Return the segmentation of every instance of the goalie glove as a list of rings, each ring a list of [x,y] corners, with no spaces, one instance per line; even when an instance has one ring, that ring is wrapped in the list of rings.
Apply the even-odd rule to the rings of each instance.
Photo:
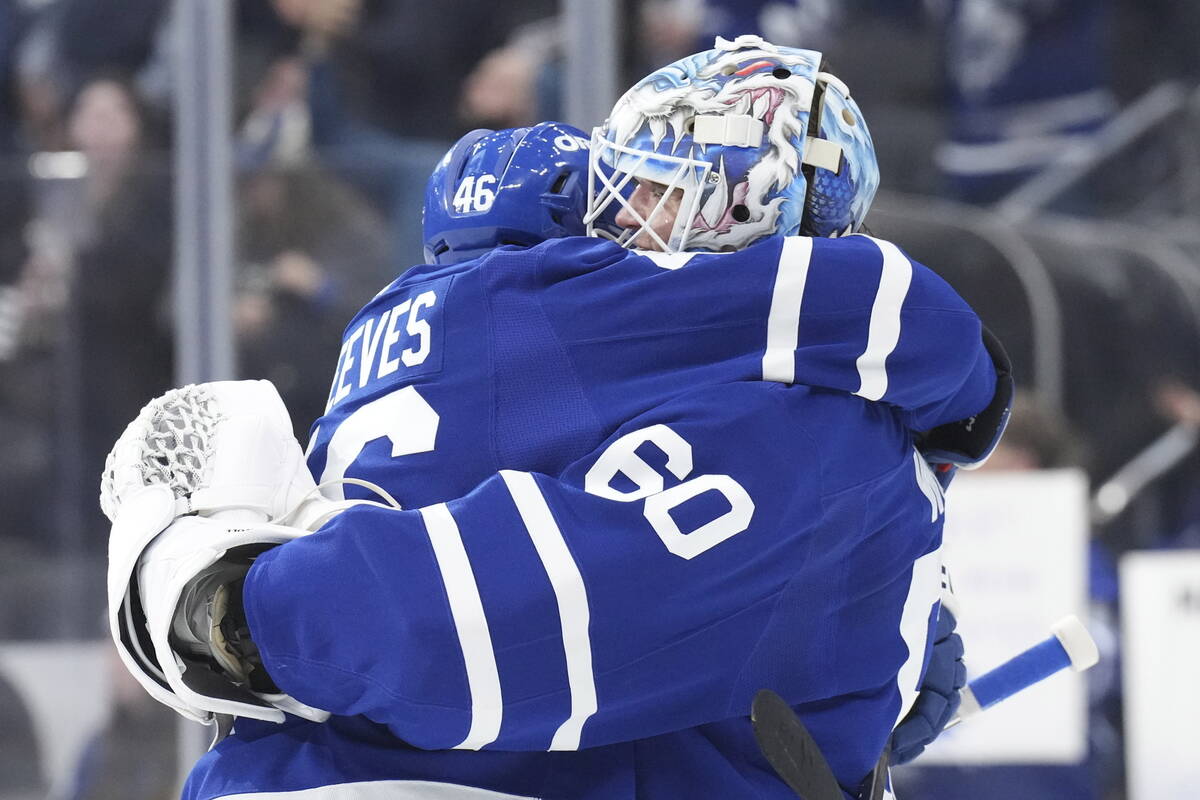
[[[246,528],[232,527],[222,521],[189,515],[175,521],[146,548],[137,561],[136,593],[127,599],[144,611],[142,629],[149,640],[154,664],[173,699],[168,704],[180,711],[181,703],[193,718],[222,714],[282,722],[286,711],[319,722],[328,717],[326,712],[306,706],[280,691],[266,675],[248,634],[240,606],[240,585],[257,554],[309,532],[294,528],[266,523]]]
[[[122,662],[152,696],[190,718],[207,723],[217,712],[282,721],[281,707],[308,716],[322,716],[289,700],[237,686],[209,659],[196,659],[195,654],[174,652],[170,633],[187,585],[221,562],[225,552],[248,546],[274,545],[316,529],[351,503],[322,499],[307,469],[288,414],[274,387],[264,380],[201,384],[173,390],[148,404],[124,432],[109,454],[101,484],[101,507],[112,523],[109,546],[108,598],[110,628]],[[222,524],[195,525],[202,516]],[[291,525],[265,525],[271,519]]]
[[[293,436],[290,415],[274,387],[269,381],[234,381],[191,385],[170,391],[149,403],[127,427],[109,454],[101,481],[100,505],[106,516],[114,523],[123,503],[145,486],[164,485],[172,491],[177,516],[192,513],[254,521],[276,520],[289,513],[299,526],[314,529],[341,508],[322,501],[306,465],[302,449]]]

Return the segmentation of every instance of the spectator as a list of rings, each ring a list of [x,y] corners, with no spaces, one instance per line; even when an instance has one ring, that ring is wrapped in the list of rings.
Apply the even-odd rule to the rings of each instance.
[[[464,80],[475,63],[505,40],[507,33],[523,21],[548,15],[556,6],[546,0],[525,0],[519,3],[496,4],[485,0],[465,0],[451,4],[431,4],[414,0],[274,0],[280,17],[305,32],[309,53],[330,63],[350,116],[365,125],[400,137],[448,141],[463,131],[454,113]]]
[[[323,164],[364,193],[388,220],[393,232],[393,263],[396,270],[420,259],[420,199],[427,176],[452,139],[466,130],[457,115],[463,83],[480,57],[503,42],[507,32],[523,20],[544,16],[555,7],[551,0],[524,0],[520,3],[498,4],[477,0],[438,5],[412,0],[271,0],[281,19],[299,31],[310,68],[309,103],[312,117],[312,144]]]
[[[240,271],[233,315],[243,376],[272,379],[291,411],[299,440],[305,440],[309,424],[324,411],[330,377],[324,367],[336,361],[341,332],[357,310],[382,285],[399,273],[389,273],[388,240],[382,221],[347,187],[313,165],[300,164],[283,168],[261,168],[244,176],[240,188]]]
[[[339,335],[357,309],[379,286],[393,279],[401,271],[389,251],[391,240],[382,219],[351,186],[320,165],[312,147],[308,94],[309,70],[302,59],[284,54],[271,61],[250,93],[249,109],[241,126],[237,146],[239,169],[239,269],[234,310],[234,323],[242,376],[272,379],[292,410],[298,438],[304,439],[309,423],[324,410],[330,376],[312,366],[334,362]]]
[[[63,125],[73,96],[97,74],[109,71],[132,75],[143,66],[152,53],[155,38],[169,5],[156,0],[122,0],[119,13],[114,13],[111,5],[90,0],[51,0],[40,5],[20,46],[19,65],[23,116],[37,150],[60,150],[69,145],[69,135]]]
[[[172,337],[167,320],[167,291],[173,255],[173,223],[169,176],[161,152],[154,150],[153,130],[130,83],[121,77],[99,76],[85,83],[74,101],[68,121],[69,140],[86,158],[88,171],[82,187],[84,215],[74,235],[75,274],[66,347],[75,348],[78,386],[58,388],[84,399],[86,414],[81,453],[61,453],[67,475],[76,475],[81,500],[86,511],[81,519],[100,529],[102,520],[94,511],[94,480],[101,473],[106,449],[149,396],[163,392],[172,382]],[[88,540],[102,546],[102,530]]]
[[[1093,135],[1116,111],[1108,67],[1108,38],[1111,30],[1112,0],[949,0],[940,4],[939,24],[942,34],[951,121],[947,141],[937,150],[936,161],[947,180],[950,193],[969,202],[984,204],[999,200],[1025,180],[1060,159],[1064,151]]]
[[[473,69],[464,84],[460,108],[462,118],[475,125],[494,129],[528,126],[547,119],[559,119],[562,115],[562,105],[559,99],[560,82],[557,77],[561,67],[561,40],[558,17],[552,17],[522,27],[503,45],[487,54]]]

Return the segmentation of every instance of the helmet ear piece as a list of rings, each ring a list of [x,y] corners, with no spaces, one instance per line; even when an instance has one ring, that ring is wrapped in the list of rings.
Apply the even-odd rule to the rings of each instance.
[[[861,228],[879,183],[878,166],[872,142],[861,112],[844,82],[827,72],[820,72],[817,79],[821,89],[815,138],[808,143],[809,148],[817,144],[839,149],[836,167],[824,167],[819,164],[812,170],[806,198],[803,235],[835,237],[855,232]]]
[[[814,235],[811,223],[811,210],[815,201],[816,167],[811,161],[801,158],[801,171],[805,178],[805,193],[799,231],[801,235]],[[810,147],[812,142],[819,137],[821,118],[824,107],[824,99],[827,82],[818,79],[814,84],[806,132],[805,147]],[[818,72],[818,78],[827,73]]]

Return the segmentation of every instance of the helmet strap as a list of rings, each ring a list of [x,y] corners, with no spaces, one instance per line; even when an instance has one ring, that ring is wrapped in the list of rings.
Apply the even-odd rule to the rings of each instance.
[[[814,83],[814,89],[808,121],[805,144],[806,151],[819,139],[821,116],[824,106],[824,95],[827,83],[819,78]],[[804,204],[802,210],[800,230],[801,235],[812,235],[809,226],[810,208],[814,193],[816,165],[809,159],[802,159],[800,169],[806,180]]]

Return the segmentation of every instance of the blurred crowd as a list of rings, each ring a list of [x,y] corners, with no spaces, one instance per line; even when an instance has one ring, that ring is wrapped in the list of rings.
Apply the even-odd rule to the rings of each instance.
[[[1113,558],[1130,548],[1200,546],[1200,243],[1200,5],[1190,0],[619,0],[621,86],[681,55],[711,46],[713,36],[758,32],[772,41],[823,50],[869,116],[885,188],[867,225],[948,277],[1008,345],[1025,395],[1014,421],[1013,469],[1081,465],[1097,487],[1116,476],[1125,496],[1096,508],[1093,600],[1110,618],[1116,605]],[[107,448],[147,400],[173,386],[172,265],[174,258],[171,112],[175,88],[172,4],[166,0],[0,0],[0,453],[0,642],[101,639],[106,524],[95,502]],[[234,0],[234,88],[237,254],[234,319],[240,376],[272,379],[290,407],[300,440],[322,410],[342,328],[360,305],[405,267],[421,260],[420,213],[426,176],[451,142],[470,128],[515,126],[561,117],[565,42],[555,0]],[[134,786],[119,767],[150,729],[167,753],[174,721],[114,674],[107,723],[53,787],[29,719],[0,668],[0,797],[153,798],[173,796],[174,770],[143,771]],[[1119,709],[1111,686],[1096,699],[1103,748],[1119,759]],[[1170,430],[1192,445],[1131,475],[1124,466]],[[1092,775],[1074,797],[1121,798],[1120,774]]]

